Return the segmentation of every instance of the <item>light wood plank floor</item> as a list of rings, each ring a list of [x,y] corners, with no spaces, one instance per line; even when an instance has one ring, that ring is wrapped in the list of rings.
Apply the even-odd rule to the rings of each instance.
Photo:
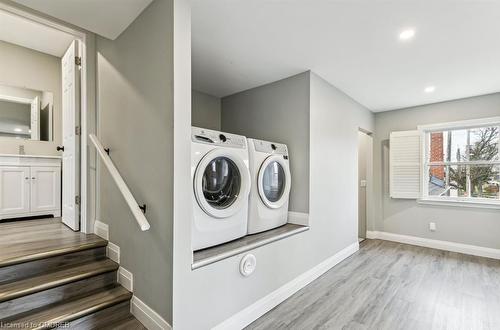
[[[335,267],[321,277],[251,324],[248,329],[435,329],[500,329],[500,261],[379,240],[365,240],[361,245],[361,250]]]
[[[84,249],[90,246],[97,247],[106,245],[106,241],[93,234],[88,235],[78,232],[74,232],[63,224],[60,218],[51,218],[49,219],[25,220],[6,222],[0,222],[0,267],[18,263],[47,257],[64,253],[68,251],[75,251]]]

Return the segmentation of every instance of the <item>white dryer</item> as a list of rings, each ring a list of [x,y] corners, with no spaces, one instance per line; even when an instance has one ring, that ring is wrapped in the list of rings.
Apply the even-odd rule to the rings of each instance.
[[[253,139],[247,139],[249,152],[250,168],[250,172],[253,189],[250,194],[249,203],[248,234],[256,233],[278,227],[287,223],[289,197],[291,185],[291,175],[289,166],[288,151],[286,144],[275,143]]]
[[[247,234],[248,200],[251,185],[250,180],[247,142],[244,136],[219,132],[211,130],[192,127],[191,170],[193,186],[193,193],[192,202],[193,208],[192,243],[193,251],[220,244],[243,236]]]

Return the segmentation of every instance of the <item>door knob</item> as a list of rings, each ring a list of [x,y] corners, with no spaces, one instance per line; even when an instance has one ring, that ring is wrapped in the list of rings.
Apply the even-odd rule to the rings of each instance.
[[[57,146],[56,150],[57,148],[57,151],[63,151],[64,153],[64,146]]]

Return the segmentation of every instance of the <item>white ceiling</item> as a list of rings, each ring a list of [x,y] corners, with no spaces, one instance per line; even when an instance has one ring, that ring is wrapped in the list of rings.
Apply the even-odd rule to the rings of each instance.
[[[127,28],[153,0],[13,0],[13,1],[75,25],[110,39],[114,40]]]
[[[32,49],[48,54],[59,57],[63,57],[62,56],[74,38],[71,34],[66,33],[44,25],[12,14],[4,11],[0,10],[0,40]]]
[[[500,0],[485,1],[401,0],[396,1],[366,0],[346,1],[316,0],[312,1],[286,0],[282,1],[264,0],[194,0],[192,14],[193,88],[220,97],[267,83],[307,70],[313,71],[373,111],[382,111],[496,92],[500,91]],[[399,33],[406,28],[414,28],[416,32],[414,38],[405,42],[398,40]],[[431,85],[437,87],[433,93],[425,93],[424,88]]]

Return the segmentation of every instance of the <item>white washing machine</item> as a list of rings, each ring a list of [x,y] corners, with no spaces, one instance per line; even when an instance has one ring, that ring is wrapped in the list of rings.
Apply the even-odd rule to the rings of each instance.
[[[249,203],[248,234],[256,233],[278,227],[287,223],[288,215],[288,207],[291,184],[291,175],[289,166],[288,151],[286,144],[275,143],[253,139],[247,139],[249,152],[251,182],[253,188],[250,194]]]
[[[219,132],[211,130],[193,127],[192,130],[191,171],[193,182],[193,197],[192,202],[193,208],[192,245],[193,249],[197,250],[220,244],[247,235],[248,199],[251,184],[250,179],[247,143],[244,136]]]

